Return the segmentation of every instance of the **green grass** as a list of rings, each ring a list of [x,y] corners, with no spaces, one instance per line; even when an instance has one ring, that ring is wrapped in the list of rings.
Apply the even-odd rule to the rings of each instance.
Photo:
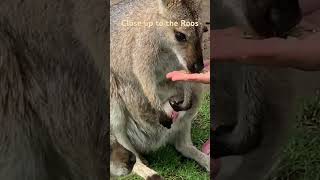
[[[320,95],[315,98],[306,100],[301,103],[301,112],[297,119],[297,124],[295,132],[291,137],[287,146],[283,150],[280,163],[271,179],[274,180],[320,180]],[[172,147],[168,146],[160,149],[146,157],[151,167],[168,180],[208,180],[209,176],[207,172],[195,162],[182,156]],[[192,137],[194,143],[199,149],[209,136],[210,123],[209,112],[209,96],[206,95],[197,118],[194,120],[193,124]],[[124,180],[142,180],[137,176],[132,175],[119,179]]]
[[[205,171],[202,167],[198,165],[195,161],[185,158],[172,147],[168,146],[162,148],[155,152],[150,154],[145,157],[148,162],[150,167],[156,171],[167,180],[209,180],[209,173]],[[209,138],[210,130],[210,99],[209,95],[206,95],[203,102],[198,115],[193,123],[192,130],[192,136],[193,142],[197,148],[201,148],[202,144]],[[135,175],[130,175],[119,179],[124,180],[140,180],[143,179]]]
[[[289,144],[284,148],[281,159],[280,164],[275,174],[271,180],[320,180],[320,96],[317,97],[306,101],[302,102],[302,109],[301,116],[299,116],[295,133],[291,138]]]

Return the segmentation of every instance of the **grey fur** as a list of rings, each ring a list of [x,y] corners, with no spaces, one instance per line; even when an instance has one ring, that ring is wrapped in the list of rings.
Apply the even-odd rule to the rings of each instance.
[[[165,75],[170,71],[182,69],[188,70],[180,61],[181,59],[187,64],[192,63],[198,58],[202,58],[201,47],[199,43],[201,40],[202,30],[201,26],[192,28],[183,27],[182,29],[188,33],[190,39],[188,43],[192,48],[187,55],[187,50],[180,50],[174,39],[173,29],[166,27],[125,27],[120,24],[122,20],[154,22],[156,20],[164,20],[164,14],[167,18],[177,20],[182,19],[196,21],[197,14],[193,10],[178,6],[163,7],[163,2],[150,0],[132,0],[130,1],[124,1],[114,4],[111,10],[111,93],[110,97],[111,131],[116,137],[120,144],[134,153],[138,159],[133,171],[144,178],[150,178],[155,172],[142,163],[141,153],[147,153],[167,144],[173,144],[184,156],[194,159],[209,171],[209,157],[194,147],[191,140],[191,126],[192,120],[196,114],[201,96],[201,86],[188,83],[174,83],[166,80]],[[168,119],[166,112],[171,108],[168,102],[173,97],[181,97],[182,93],[184,98],[184,106],[191,98],[192,106],[188,111],[179,112],[181,118],[168,129],[159,123],[164,119]],[[182,53],[180,60],[177,53]]]

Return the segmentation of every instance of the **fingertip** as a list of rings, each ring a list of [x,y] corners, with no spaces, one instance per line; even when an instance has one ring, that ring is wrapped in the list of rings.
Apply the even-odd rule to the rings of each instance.
[[[173,74],[173,72],[168,72],[170,73],[166,74],[166,78],[168,79],[172,78]]]

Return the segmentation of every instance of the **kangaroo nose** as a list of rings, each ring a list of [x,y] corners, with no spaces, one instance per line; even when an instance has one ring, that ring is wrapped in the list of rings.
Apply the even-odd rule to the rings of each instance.
[[[302,18],[301,8],[300,7],[299,0],[272,0],[266,1],[246,0],[245,5],[246,13],[246,17],[252,29],[259,35],[266,37],[270,37],[274,36],[283,37],[283,38],[287,37],[289,31],[299,23]]]
[[[204,67],[203,61],[201,58],[201,61],[199,61],[193,64],[191,70],[190,68],[191,73],[200,73]]]
[[[285,9],[287,9],[287,6],[283,7],[272,7],[269,12],[269,19],[272,24],[274,31],[275,35],[281,37],[286,37],[288,32],[289,31],[299,23],[301,19],[301,13],[300,15],[299,10],[298,6],[294,12],[293,10],[289,12]]]

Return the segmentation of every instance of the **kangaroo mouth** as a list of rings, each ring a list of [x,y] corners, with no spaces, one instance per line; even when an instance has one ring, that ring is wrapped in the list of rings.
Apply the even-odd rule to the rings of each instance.
[[[159,119],[160,124],[168,129],[170,129],[173,123],[175,123],[179,118],[180,113],[175,111],[171,111],[171,112],[166,111],[165,113],[165,117],[161,116],[163,117],[160,117],[160,121]]]
[[[175,111],[172,111],[170,114],[170,118],[171,118],[173,122],[177,121],[177,120],[179,116],[179,112]]]
[[[167,99],[163,105],[163,107],[164,113],[160,113],[163,115],[165,115],[165,117],[160,117],[160,124],[169,129],[170,129],[172,124],[178,121],[183,117],[187,110],[189,110],[191,107],[191,98],[189,97],[186,98],[184,94],[184,96],[176,95],[178,96],[173,96]],[[174,104],[173,106],[173,102],[174,100]]]
[[[166,112],[166,113],[168,117],[169,118],[170,118],[173,123],[179,120],[177,119],[180,119],[180,115],[181,116],[183,112],[181,111],[176,111],[173,109]]]
[[[172,123],[176,122],[184,115],[185,111],[177,111],[172,108],[170,103],[171,102],[167,101],[164,106],[164,109],[165,113],[169,119],[170,119]]]

